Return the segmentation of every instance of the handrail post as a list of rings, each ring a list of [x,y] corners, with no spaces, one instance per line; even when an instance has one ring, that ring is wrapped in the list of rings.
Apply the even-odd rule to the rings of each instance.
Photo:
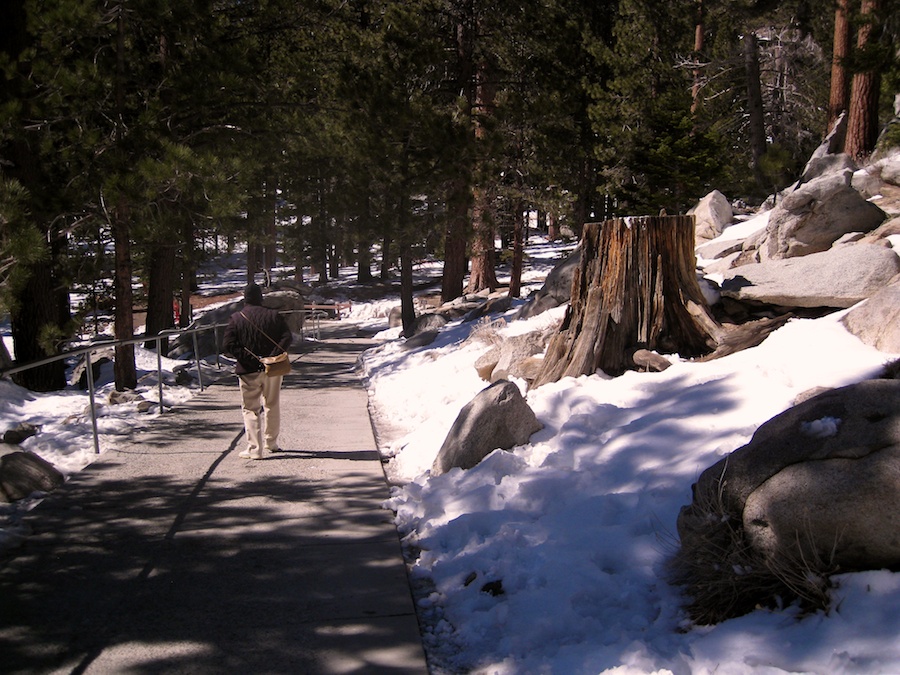
[[[214,340],[216,360],[216,368],[221,370],[221,365],[219,345],[219,324],[215,324],[213,327],[214,336]]]
[[[194,355],[197,371],[198,380],[201,393],[204,389],[201,366],[200,361],[199,348],[197,334],[198,336],[198,332],[195,328],[192,333]]]
[[[158,382],[159,414],[163,414],[164,410],[163,395],[163,382],[162,367],[161,346],[162,336],[157,334],[156,341],[157,369]]]
[[[100,453],[99,438],[95,407],[94,382],[91,359],[91,351],[85,352],[85,358],[87,382],[87,386],[89,394],[90,408],[92,427],[94,451],[98,456]]]

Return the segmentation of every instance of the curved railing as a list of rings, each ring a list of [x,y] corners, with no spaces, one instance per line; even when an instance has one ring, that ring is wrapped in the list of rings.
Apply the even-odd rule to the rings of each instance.
[[[193,343],[193,358],[200,390],[204,389],[203,376],[200,361],[198,335],[203,332],[214,331],[215,353],[216,368],[221,368],[218,331],[226,327],[228,323],[218,323],[198,326],[194,324],[182,329],[169,329],[162,331],[157,335],[136,337],[125,340],[104,340],[95,342],[51,356],[0,370],[0,377],[5,377],[61,360],[84,357],[91,418],[94,450],[96,455],[100,453],[95,397],[95,387],[91,357],[97,351],[142,343],[155,342],[155,349],[157,356],[157,370],[159,405],[160,415],[164,410],[161,343],[170,338],[190,335]],[[305,340],[308,332],[317,341],[320,336],[320,322],[328,316],[322,310],[284,310],[281,314],[302,314],[301,339]]]

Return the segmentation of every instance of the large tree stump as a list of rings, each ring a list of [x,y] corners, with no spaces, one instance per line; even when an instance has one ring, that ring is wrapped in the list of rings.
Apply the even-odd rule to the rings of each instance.
[[[565,377],[594,374],[598,369],[610,375],[619,375],[635,366],[631,355],[638,349],[648,349],[690,357],[702,356],[716,348],[718,325],[711,315],[698,283],[695,270],[694,235],[694,216],[660,216],[622,218],[584,225],[581,262],[573,277],[570,305],[559,331],[550,341],[542,368],[533,387]]]

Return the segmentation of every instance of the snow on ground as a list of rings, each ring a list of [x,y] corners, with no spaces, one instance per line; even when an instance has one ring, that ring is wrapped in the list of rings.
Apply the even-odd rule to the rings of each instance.
[[[796,396],[815,386],[842,386],[876,375],[892,357],[867,347],[843,328],[840,313],[816,320],[792,320],[759,346],[706,364],[677,360],[666,372],[568,378],[530,391],[518,383],[543,427],[525,446],[493,453],[474,469],[430,477],[429,469],[460,408],[487,384],[476,375],[473,362],[490,347],[490,341],[471,338],[472,324],[450,323],[431,346],[405,352],[399,338],[367,352],[363,359],[375,425],[391,429],[393,437],[382,440],[389,476],[397,483],[389,503],[409,554],[415,558],[411,576],[418,590],[427,648],[436,672],[495,673],[853,673],[900,672],[900,617],[891,609],[900,598],[900,575],[884,571],[841,576],[830,613],[801,617],[795,607],[781,612],[761,611],[711,627],[692,627],[686,620],[678,590],[665,582],[665,564],[677,545],[676,520],[679,509],[691,501],[690,486],[702,470],[747,442],[759,425],[789,407]],[[558,309],[527,321],[512,321],[497,329],[497,339],[558,322],[564,310]],[[765,226],[765,216],[737,226],[742,237]],[[384,332],[382,338],[397,338],[397,330]]]
[[[0,380],[0,431],[12,428],[22,422],[40,426],[40,433],[24,441],[20,448],[37,453],[67,475],[80,470],[93,461],[95,453],[87,393],[75,388],[51,394],[42,394],[30,392],[5,380]],[[102,368],[95,394],[98,432],[106,445],[116,436],[129,433],[136,427],[143,428],[155,415],[138,414],[137,402],[109,405],[108,397],[113,388],[112,364],[107,364]],[[136,346],[136,367],[140,381],[135,393],[139,394],[146,400],[159,403],[156,354]],[[185,366],[184,362],[163,358],[164,406],[173,406],[190,399],[195,393],[189,386],[175,386],[172,373],[174,369]]]
[[[900,672],[899,620],[889,609],[900,597],[900,576],[883,571],[843,577],[830,616],[797,617],[795,611],[761,612],[711,628],[690,628],[685,622],[678,590],[664,582],[666,560],[676,547],[675,522],[680,507],[691,502],[690,486],[703,469],[748,441],[759,425],[790,406],[795,396],[815,386],[842,386],[875,375],[891,357],[864,346],[840,325],[837,314],[818,320],[793,320],[758,347],[707,363],[677,362],[665,372],[567,378],[523,394],[545,428],[513,452],[496,451],[475,468],[432,477],[427,472],[459,409],[486,385],[475,374],[473,363],[490,345],[466,338],[472,326],[451,324],[432,347],[404,352],[400,340],[369,351],[364,356],[376,426],[382,418],[408,430],[387,445],[390,475],[404,484],[394,489],[390,504],[407,547],[418,554],[412,576],[432,590],[419,604],[427,619],[425,638],[433,659],[446,672],[523,673],[615,673]],[[501,582],[504,594],[495,596],[481,590],[489,582]],[[517,321],[500,330],[500,337],[523,330]],[[535,326],[561,316],[530,319]]]
[[[511,311],[489,329],[477,324],[450,323],[431,346],[406,351],[396,329],[387,329],[386,317],[396,298],[354,304],[350,320],[378,330],[381,343],[360,358],[376,426],[389,435],[380,439],[394,486],[387,507],[394,510],[407,553],[415,558],[411,574],[418,596],[425,641],[435,673],[615,673],[900,673],[900,575],[881,570],[840,576],[830,612],[801,617],[794,607],[778,612],[761,611],[711,627],[691,627],[682,611],[679,590],[665,582],[665,564],[676,546],[675,523],[679,508],[690,502],[690,486],[702,470],[749,440],[758,425],[790,406],[794,397],[814,386],[842,386],[871,376],[894,357],[868,348],[843,329],[838,314],[815,320],[792,320],[757,347],[706,364],[679,360],[663,373],[628,373],[616,379],[598,375],[560,380],[524,394],[543,426],[524,447],[495,452],[474,469],[430,477],[428,470],[460,408],[486,385],[476,375],[473,362],[497,339],[558,322],[564,310],[555,310],[526,321],[511,321]],[[77,471],[93,458],[85,393],[32,394],[0,381],[0,429],[28,420],[42,424],[41,433],[21,446],[57,463],[66,472]],[[139,414],[134,405],[105,406],[99,420],[102,447],[138,424],[152,424],[155,414]],[[525,282],[536,284],[568,250],[543,242],[529,248],[531,269]],[[197,386],[175,387],[171,372],[179,363],[166,361],[164,397],[174,403],[197,394]],[[155,355],[140,352],[139,368],[147,373],[145,397],[156,400]],[[0,534],[15,535],[14,508],[32,508],[40,496],[15,506]]]
[[[717,239],[719,241],[738,241],[744,239],[767,227],[771,211],[762,211],[742,221],[737,221],[726,227]]]

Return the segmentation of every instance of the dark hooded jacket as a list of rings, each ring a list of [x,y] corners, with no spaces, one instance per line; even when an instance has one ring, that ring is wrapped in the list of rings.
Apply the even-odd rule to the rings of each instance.
[[[263,371],[263,366],[255,356],[263,357],[275,355],[288,350],[293,338],[285,319],[277,312],[262,306],[262,292],[258,285],[252,284],[246,287],[244,295],[244,308],[231,316],[224,335],[223,348],[224,352],[236,359],[235,372],[239,375]]]

